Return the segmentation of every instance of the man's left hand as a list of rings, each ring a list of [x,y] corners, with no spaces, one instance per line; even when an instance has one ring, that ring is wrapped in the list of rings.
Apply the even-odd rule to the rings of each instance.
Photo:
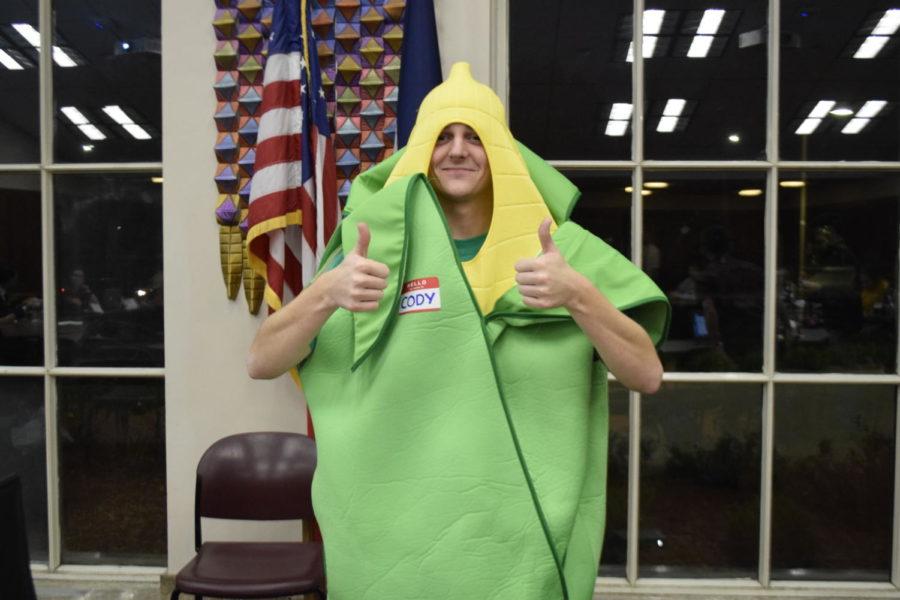
[[[581,276],[570,267],[553,241],[550,234],[551,219],[547,218],[539,225],[538,234],[542,249],[541,255],[536,258],[519,260],[515,265],[517,285],[526,306],[543,309],[554,308],[562,306],[569,307],[577,297]]]

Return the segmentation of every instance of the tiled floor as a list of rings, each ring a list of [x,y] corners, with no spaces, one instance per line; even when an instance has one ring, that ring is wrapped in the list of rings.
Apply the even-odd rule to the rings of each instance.
[[[68,581],[64,582],[41,580],[36,580],[35,585],[39,600],[160,600],[159,586],[152,584],[116,583],[74,582]]]

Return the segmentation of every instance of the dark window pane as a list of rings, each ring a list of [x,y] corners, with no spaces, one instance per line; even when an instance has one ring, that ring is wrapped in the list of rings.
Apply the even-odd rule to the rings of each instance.
[[[0,174],[0,365],[41,365],[43,361],[42,268],[41,261],[41,201],[39,176],[35,174]]]
[[[163,334],[161,185],[153,182],[149,173],[123,175],[60,175],[55,177],[55,234],[59,365],[126,366],[163,366]]]
[[[896,368],[896,283],[898,236],[898,199],[900,195],[900,175],[863,173],[789,173],[783,173],[779,195],[779,284],[777,369],[784,371],[827,371],[894,373]]]
[[[760,159],[765,157],[766,95],[766,32],[767,2],[727,3],[723,8],[713,8],[695,3],[687,10],[684,3],[667,0],[648,1],[644,25],[644,45],[646,85],[645,157],[660,159]]]
[[[62,533],[62,562],[73,564],[123,564],[164,565],[166,553],[166,495],[164,411],[164,382],[160,380],[132,379],[93,379],[73,380],[61,379],[58,384],[59,455],[60,467],[60,518]]]
[[[890,8],[896,13],[898,2],[874,1],[809,3],[805,0],[783,0],[781,19],[782,30],[780,100],[780,126],[781,158],[796,160],[898,160],[900,156],[900,106],[900,31],[888,25],[885,15]]]
[[[15,472],[21,477],[23,491],[23,500],[31,561],[46,562],[48,549],[46,484],[45,433],[43,380],[38,378],[2,377],[0,381],[0,479]]]
[[[816,385],[777,385],[775,411],[772,553],[773,578],[781,579],[869,580],[888,581],[890,577],[896,390],[890,386]]]
[[[27,33],[29,27],[33,29],[37,27],[37,0],[4,0],[0,5],[0,163],[40,162],[38,114],[38,53],[19,31]]]
[[[631,155],[631,65],[625,59],[632,32],[632,2],[620,0],[609,0],[602,2],[544,2],[537,0],[518,0],[510,13],[509,110],[512,130],[516,138],[547,159],[628,159]]]
[[[661,349],[666,371],[760,371],[762,367],[762,329],[764,277],[764,203],[765,175],[761,173],[646,172],[644,235],[646,269],[671,300],[673,311],[669,336]],[[656,264],[649,258],[660,257]]]
[[[54,152],[57,162],[74,162],[161,161],[161,130],[160,0],[119,0],[98,6],[79,2],[54,2],[54,44],[60,49],[54,51],[55,136]]]
[[[666,384],[657,395],[642,398],[641,438],[640,575],[654,577],[756,577],[758,552],[761,412],[761,387],[747,384],[697,384]]]
[[[631,184],[631,173],[597,171],[589,173],[572,171],[564,173],[580,190],[582,194],[571,214],[571,219],[575,222],[596,235],[625,256],[631,256],[631,219],[630,215],[631,195],[629,191]]]
[[[611,381],[609,388],[609,431],[607,487],[607,514],[604,539],[598,575],[614,577],[625,577],[625,570],[627,554],[628,463],[629,447],[629,401],[627,388]]]

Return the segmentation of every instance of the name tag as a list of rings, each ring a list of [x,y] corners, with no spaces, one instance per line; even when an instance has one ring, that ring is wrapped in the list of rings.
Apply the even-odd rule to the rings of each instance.
[[[439,282],[437,277],[426,277],[412,280],[404,283],[400,297],[399,310],[399,314],[404,314],[414,312],[421,312],[438,311],[441,307],[441,303]]]

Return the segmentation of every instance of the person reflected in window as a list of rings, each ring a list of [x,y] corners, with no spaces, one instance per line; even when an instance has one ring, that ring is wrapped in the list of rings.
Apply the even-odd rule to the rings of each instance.
[[[67,285],[60,288],[60,306],[63,317],[75,317],[85,314],[100,314],[104,312],[99,300],[86,282],[85,272],[81,267],[77,267],[70,272]]]

